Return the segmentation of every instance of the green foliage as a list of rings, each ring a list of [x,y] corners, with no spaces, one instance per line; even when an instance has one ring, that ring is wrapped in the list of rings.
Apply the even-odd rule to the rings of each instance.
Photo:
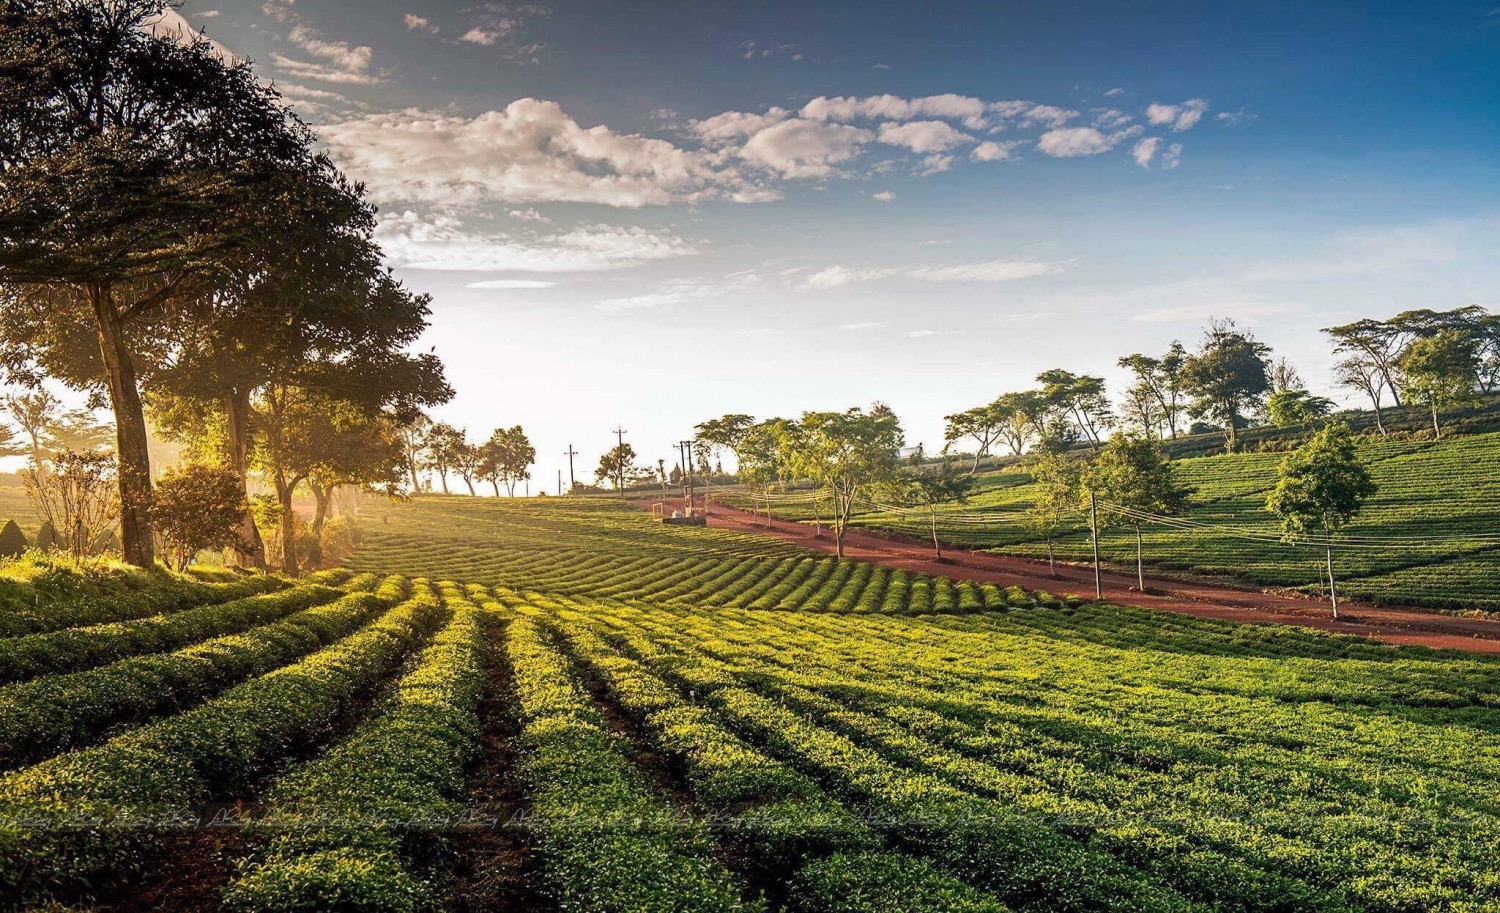
[[[1273,424],[1280,428],[1312,424],[1327,418],[1334,410],[1334,403],[1327,398],[1313,395],[1304,389],[1283,389],[1274,393],[1268,398],[1266,406],[1267,414]]]
[[[1305,445],[1287,456],[1280,464],[1278,482],[1266,501],[1266,509],[1281,520],[1284,537],[1293,542],[1311,535],[1332,535],[1347,526],[1361,511],[1365,502],[1378,490],[1361,460],[1347,424],[1333,423],[1321,430]]]
[[[1082,473],[1081,480],[1085,490],[1092,491],[1101,500],[1133,512],[1158,515],[1180,514],[1187,505],[1190,490],[1176,484],[1173,466],[1165,457],[1159,444],[1152,439],[1118,432],[1111,438],[1090,467]],[[1140,522],[1127,520],[1136,526]]]
[[[1236,450],[1238,429],[1244,424],[1246,414],[1258,408],[1271,388],[1266,358],[1271,350],[1247,331],[1240,330],[1231,320],[1210,325],[1199,352],[1189,357],[1182,368],[1182,388],[1193,400],[1189,412],[1195,418],[1207,418],[1223,424],[1229,451]]]
[[[26,551],[28,547],[27,539],[18,524],[13,520],[7,520],[0,530],[0,558],[13,558],[18,557]]]
[[[181,569],[200,551],[230,547],[239,541],[239,530],[246,517],[248,509],[243,481],[237,473],[227,468],[201,465],[191,465],[165,475],[157,484],[151,508],[152,522]]]

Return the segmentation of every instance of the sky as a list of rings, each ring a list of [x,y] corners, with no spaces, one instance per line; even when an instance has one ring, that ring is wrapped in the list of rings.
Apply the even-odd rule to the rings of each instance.
[[[941,447],[944,415],[1031,385],[1037,372],[1056,367],[1104,376],[1120,391],[1119,356],[1197,342],[1207,319],[1233,317],[1297,366],[1316,391],[1334,396],[1324,326],[1413,308],[1500,304],[1500,8],[1489,2],[1237,3],[1199,2],[549,2],[518,4],[390,0],[188,0],[178,14],[276,84],[381,210],[379,236],[391,265],[412,289],[432,296],[432,325],[421,344],[441,355],[458,396],[435,413],[482,440],[494,427],[522,424],[540,453],[532,489],[552,489],[570,443],[586,478],[620,427],[645,461],[671,457],[697,421],[732,411],[768,418],[886,401],[902,416],[909,443]]]

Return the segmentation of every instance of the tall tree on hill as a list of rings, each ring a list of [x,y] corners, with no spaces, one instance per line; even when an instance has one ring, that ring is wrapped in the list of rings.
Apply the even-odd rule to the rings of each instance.
[[[989,454],[992,444],[1000,438],[1006,417],[995,402],[945,416],[944,454],[948,453],[954,444],[964,440],[973,440],[975,444],[974,458],[969,469],[971,475],[977,472],[981,460]]]
[[[1107,502],[1115,515],[1134,530],[1137,556],[1138,591],[1145,593],[1142,526],[1154,516],[1171,516],[1183,512],[1191,491],[1175,484],[1173,468],[1156,441],[1143,437],[1116,432],[1101,451],[1093,465],[1083,472],[1082,481],[1085,491],[1091,492],[1098,500]]]
[[[629,443],[622,443],[607,451],[601,458],[595,474],[596,482],[600,483],[609,482],[613,484],[620,496],[624,498],[626,485],[640,473],[636,463],[637,453]]]
[[[1417,340],[1407,350],[1400,364],[1406,378],[1408,392],[1429,404],[1434,435],[1440,438],[1439,407],[1471,402],[1475,397],[1475,388],[1478,384],[1480,360],[1475,338],[1470,334],[1451,328]]]
[[[1042,386],[1042,395],[1053,411],[1070,418],[1094,450],[1101,442],[1101,433],[1115,424],[1115,418],[1106,394],[1104,378],[1087,375],[1076,375],[1063,369],[1053,369],[1040,373],[1036,379]]]
[[[1136,403],[1138,407],[1133,410],[1138,421],[1144,418],[1155,418],[1159,424],[1165,423],[1172,439],[1177,438],[1179,421],[1184,410],[1183,403],[1184,394],[1183,373],[1188,356],[1181,342],[1173,341],[1167,352],[1159,358],[1136,354],[1123,357],[1118,362],[1119,366],[1131,370],[1136,381],[1127,393],[1127,399]],[[1154,400],[1155,408],[1149,406]]]
[[[800,462],[809,477],[828,490],[832,496],[834,509],[833,521],[837,556],[843,558],[845,533],[856,504],[875,486],[888,482],[900,468],[899,451],[905,440],[898,418],[887,405],[876,403],[868,411],[856,407],[843,412],[810,412],[803,415],[799,423],[798,445],[802,451]]]
[[[1385,379],[1377,364],[1366,356],[1355,354],[1338,361],[1334,369],[1334,379],[1338,385],[1364,393],[1372,402],[1378,432],[1384,438],[1388,433],[1383,421],[1382,401],[1387,388]]]
[[[1295,544],[1317,534],[1324,538],[1327,571],[1333,617],[1338,619],[1338,598],[1333,559],[1333,538],[1360,513],[1365,501],[1375,493],[1376,487],[1358,454],[1352,434],[1345,423],[1335,422],[1324,427],[1305,445],[1285,457],[1280,464],[1278,483],[1267,498],[1266,509],[1281,520],[1284,540]]]
[[[433,423],[425,413],[417,412],[410,421],[401,423],[398,429],[410,490],[413,494],[421,490],[418,472],[426,464],[427,458],[425,450],[426,434]]]
[[[1335,354],[1345,355],[1343,363],[1349,365],[1348,372],[1357,372],[1377,378],[1379,382],[1359,385],[1371,398],[1378,413],[1380,407],[1381,391],[1388,389],[1397,408],[1402,405],[1401,391],[1398,384],[1400,373],[1398,363],[1403,351],[1402,333],[1397,328],[1385,322],[1371,319],[1363,319],[1351,323],[1322,329],[1333,341]],[[1345,376],[1351,378],[1355,375],[1346,372]]]
[[[1064,518],[1077,507],[1081,465],[1061,451],[1048,448],[1042,448],[1033,452],[1028,468],[1036,487],[1036,494],[1021,521],[1023,527],[1045,539],[1050,575],[1056,579],[1055,542],[1064,525]]]
[[[1223,423],[1227,449],[1233,453],[1238,447],[1238,431],[1244,425],[1246,413],[1259,409],[1270,389],[1270,378],[1266,359],[1271,351],[1248,331],[1242,330],[1231,320],[1211,322],[1198,353],[1189,358],[1183,369],[1183,390],[1194,399],[1190,412],[1196,419],[1205,417]]]
[[[1048,416],[1048,406],[1042,391],[1030,390],[1005,393],[998,397],[991,406],[999,418],[998,435],[1006,444],[1013,456],[1019,456],[1031,445],[1043,436]]]
[[[695,437],[700,455],[705,459],[726,448],[734,454],[739,463],[741,443],[755,422],[752,415],[731,413],[721,417],[705,421],[695,426]]]
[[[104,393],[114,411],[124,558],[140,566],[152,565],[151,481],[145,417],[138,381],[140,349],[151,344],[146,326],[174,302],[202,294],[222,269],[257,257],[257,245],[287,225],[280,189],[312,163],[310,136],[245,64],[227,62],[199,35],[155,36],[148,26],[168,8],[164,0],[6,0],[0,7],[0,135],[0,281],[23,290],[0,319],[4,361],[13,377],[40,369],[76,388]]]

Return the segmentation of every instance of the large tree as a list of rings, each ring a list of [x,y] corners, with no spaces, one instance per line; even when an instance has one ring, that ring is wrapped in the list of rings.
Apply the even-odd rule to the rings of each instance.
[[[1400,363],[1410,393],[1429,405],[1434,435],[1440,438],[1439,407],[1467,403],[1474,399],[1481,364],[1477,341],[1472,334],[1453,328],[1448,328],[1417,340],[1408,348]]]
[[[888,482],[900,468],[899,453],[904,437],[898,418],[888,406],[878,403],[867,411],[856,407],[843,412],[807,412],[800,419],[798,441],[802,459],[798,461],[808,476],[831,493],[834,509],[833,521],[837,556],[843,558],[847,525],[857,504],[873,487]]]
[[[423,451],[425,455],[425,467],[432,470],[438,476],[443,494],[450,494],[447,475],[456,469],[465,456],[464,452],[468,447],[464,431],[446,422],[440,422],[429,425],[423,437]]]
[[[1127,390],[1127,417],[1131,417],[1147,431],[1154,430],[1143,427],[1147,421],[1166,425],[1170,435],[1174,440],[1178,433],[1178,425],[1184,409],[1183,372],[1189,357],[1180,341],[1173,341],[1166,353],[1158,358],[1137,353],[1119,359],[1119,366],[1130,370],[1135,378],[1134,384]]]
[[[1037,380],[1042,386],[1041,394],[1054,414],[1067,417],[1077,428],[1092,448],[1097,448],[1101,442],[1101,434],[1115,424],[1115,417],[1106,394],[1104,378],[1095,376],[1074,374],[1062,369],[1051,369],[1038,375]]]
[[[1117,432],[1099,453],[1097,459],[1082,475],[1083,488],[1099,501],[1106,502],[1113,516],[1133,528],[1136,540],[1138,591],[1145,592],[1142,527],[1154,517],[1178,514],[1186,507],[1189,490],[1176,484],[1172,467],[1155,439]]]
[[[944,504],[964,504],[976,481],[972,473],[961,473],[950,458],[928,462],[919,449],[910,459],[891,487],[893,496],[901,504],[926,510],[935,559],[942,561],[943,557],[938,528],[939,508]]]
[[[495,490],[495,496],[499,497],[499,485],[504,483],[509,497],[514,497],[516,484],[528,478],[531,465],[535,462],[536,452],[520,424],[507,428],[496,429],[480,447],[480,461],[481,477],[491,482]]]
[[[114,412],[124,558],[137,565],[152,564],[151,483],[146,424],[138,380],[140,348],[149,344],[148,325],[175,302],[205,293],[221,272],[259,259],[261,244],[287,226],[283,189],[312,165],[310,136],[244,62],[227,61],[200,35],[154,35],[148,26],[168,8],[164,0],[3,0],[0,4],[0,183],[0,282],[22,290],[0,323],[6,365],[14,376],[37,368],[75,387],[105,393]]]
[[[1267,498],[1266,509],[1281,520],[1284,539],[1289,542],[1300,542],[1314,535],[1323,537],[1333,617],[1338,618],[1338,599],[1333,560],[1333,538],[1360,513],[1365,501],[1375,493],[1376,487],[1358,454],[1350,429],[1341,421],[1324,427],[1306,444],[1283,459],[1280,465],[1278,483]]]
[[[1271,387],[1267,357],[1271,351],[1248,331],[1240,329],[1232,320],[1212,322],[1206,331],[1200,350],[1189,358],[1183,369],[1183,388],[1194,399],[1190,411],[1195,418],[1208,418],[1222,423],[1225,431],[1227,449],[1232,452],[1238,448],[1238,430],[1245,424],[1247,414],[1259,409]]]
[[[976,472],[982,459],[989,454],[991,446],[1001,437],[1006,418],[1002,410],[994,403],[990,403],[945,416],[944,453],[948,453],[954,445],[963,440],[972,440],[975,446],[974,457],[969,469],[971,475]]]

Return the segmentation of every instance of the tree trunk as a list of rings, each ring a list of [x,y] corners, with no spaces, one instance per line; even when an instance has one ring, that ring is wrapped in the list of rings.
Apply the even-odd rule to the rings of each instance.
[[[309,567],[316,567],[322,565],[322,533],[330,508],[332,496],[332,488],[326,489],[316,484],[310,485],[315,501],[315,514],[312,526],[313,553],[309,557]]]
[[[470,496],[473,497],[477,495],[471,479],[468,475],[464,475],[463,477]]]
[[[1429,401],[1430,403],[1432,421],[1435,437],[1440,439],[1441,435],[1437,405],[1435,397],[1430,397]]]
[[[250,411],[250,393],[248,389],[235,388],[224,395],[224,407],[226,422],[226,446],[231,470],[237,474],[246,493],[247,501],[249,497],[248,463]],[[252,515],[247,511],[238,533],[239,542],[234,550],[243,565],[260,570],[266,568],[264,543]]]
[[[1226,424],[1226,430],[1227,452],[1232,453],[1237,452],[1237,433],[1238,415],[1231,410],[1228,414],[1228,418]]]
[[[438,471],[438,475],[440,479],[442,491],[445,495],[450,494],[447,478],[445,470],[439,469]]]
[[[1141,529],[1138,523],[1135,528],[1137,551],[1138,591],[1144,594],[1145,590],[1143,567],[1143,549]]]
[[[1383,418],[1381,404],[1377,398],[1374,402],[1374,410],[1376,421],[1378,431],[1383,438],[1387,436],[1387,432],[1383,422]]]
[[[930,512],[931,530],[932,541],[934,546],[935,555],[938,560],[942,560],[942,553],[937,528],[937,513],[934,505],[929,505]]]
[[[279,479],[275,482],[280,510],[280,531],[282,542],[282,571],[289,576],[296,576],[298,572],[298,563],[296,551],[294,513],[292,501],[296,483],[288,484],[284,479]]]
[[[498,479],[491,479],[492,484],[494,491],[494,497],[498,499],[501,495],[499,486]]]
[[[411,487],[413,494],[419,493],[420,489],[416,462],[408,452],[407,467]]]
[[[1338,597],[1337,593],[1333,567],[1331,545],[1329,545],[1326,552],[1327,558],[1327,570],[1330,587],[1330,592],[1332,608],[1332,615],[1334,619],[1338,619],[1339,615],[1338,608]]]
[[[116,425],[116,454],[118,462],[118,481],[121,504],[121,541],[124,561],[139,567],[150,568],[154,563],[154,544],[150,513],[152,493],[147,429],[134,366],[125,336],[125,326],[116,308],[110,286],[97,282],[88,289],[95,314],[100,351]]]

